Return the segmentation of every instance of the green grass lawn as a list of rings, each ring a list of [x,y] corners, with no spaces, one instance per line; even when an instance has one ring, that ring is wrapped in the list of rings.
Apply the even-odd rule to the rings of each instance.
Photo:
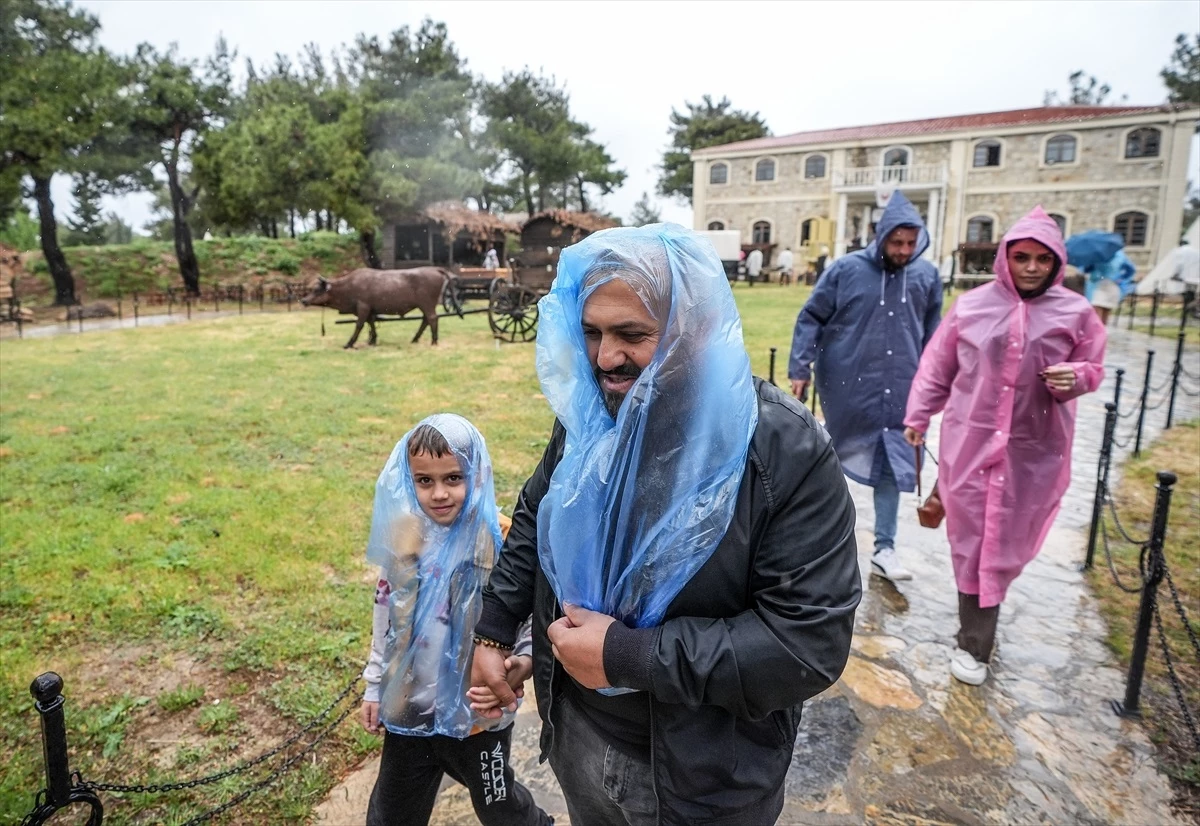
[[[327,337],[319,337],[320,313],[309,311],[195,321],[177,326],[0,342],[0,734],[8,759],[0,770],[0,824],[18,821],[43,783],[37,722],[28,691],[30,679],[53,669],[65,678],[72,767],[89,779],[123,782],[194,777],[256,754],[280,741],[319,710],[361,669],[369,643],[374,574],[363,561],[375,479],[396,440],[421,417],[444,409],[462,413],[482,428],[495,464],[498,501],[507,512],[546,443],[552,419],[536,380],[532,345],[494,346],[483,316],[442,320],[441,345],[410,344],[414,323],[381,324],[380,347],[341,350],[351,328],[326,317]],[[272,822],[302,820],[346,766],[378,743],[346,724],[314,763],[306,761],[291,779],[239,807],[225,822]],[[777,382],[784,383],[791,328],[808,289],[736,286],[754,372],[767,375],[770,346],[778,347]],[[108,823],[177,823],[245,787],[233,779],[212,790],[155,797],[106,796]]]

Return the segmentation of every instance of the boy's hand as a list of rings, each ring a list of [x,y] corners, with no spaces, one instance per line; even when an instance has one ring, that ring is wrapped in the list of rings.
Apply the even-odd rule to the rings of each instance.
[[[374,702],[364,701],[360,712],[362,725],[367,732],[374,734],[380,732],[381,728],[379,721],[379,702]]]
[[[524,698],[524,682],[533,674],[532,658],[525,655],[508,657],[505,661],[506,675],[505,680],[517,698]],[[494,693],[488,686],[470,688],[467,693],[471,709],[485,717],[484,712],[499,708],[500,704]]]
[[[506,681],[518,697],[523,697],[523,685],[532,675],[533,670],[532,657],[527,655],[509,656],[505,661],[506,675]]]
[[[498,719],[502,714],[502,708],[515,712],[517,708],[517,696],[507,682],[506,654],[500,650],[490,646],[475,645],[471,673],[471,689],[467,696],[472,699],[471,692],[478,688],[488,690],[497,705],[475,710],[482,716],[489,719]],[[481,696],[483,692],[475,692]]]
[[[548,627],[547,634],[552,644],[553,654],[573,678],[586,688],[595,689],[610,687],[603,665],[603,646],[609,625],[617,621],[613,617],[572,605],[564,605],[565,616],[557,620]]]

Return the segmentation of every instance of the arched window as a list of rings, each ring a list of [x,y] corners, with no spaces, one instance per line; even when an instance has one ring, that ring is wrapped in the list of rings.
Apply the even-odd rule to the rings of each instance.
[[[816,155],[811,155],[805,160],[804,175],[805,179],[820,179],[825,177],[826,173],[826,156],[818,154]]]
[[[762,159],[757,162],[755,166],[755,182],[771,181],[775,180],[776,165],[774,160],[770,159]]]
[[[753,224],[752,233],[752,243],[757,244],[769,244],[771,239],[771,226],[769,222],[765,221],[758,221]]]
[[[1065,215],[1057,213],[1049,213],[1049,217],[1054,220],[1058,226],[1059,230],[1065,237],[1067,233],[1067,218]]]
[[[907,149],[903,147],[896,147],[887,150],[883,156],[883,161],[882,165],[886,167],[899,166],[907,166],[909,162],[909,153]]]
[[[724,163],[717,163],[710,166],[709,184],[714,185],[719,185],[728,183],[728,165]]]
[[[975,144],[973,159],[973,166],[977,168],[986,167],[996,167],[1000,166],[1001,160],[1001,145],[999,141],[995,140],[983,140]]]
[[[707,225],[707,230],[712,231],[720,231],[725,229],[724,223],[720,221],[712,221]]]
[[[1141,247],[1146,245],[1148,225],[1148,217],[1146,213],[1138,211],[1127,211],[1116,216],[1114,220],[1113,231],[1123,237],[1126,247]]]
[[[1154,158],[1160,155],[1161,131],[1155,128],[1146,127],[1133,130],[1126,136],[1125,151],[1125,158]]]
[[[1056,135],[1048,140],[1045,147],[1045,161],[1046,165],[1065,163],[1075,163],[1077,139],[1070,135]]]
[[[983,216],[979,216],[969,219],[967,226],[967,243],[991,243],[993,240],[993,233],[994,221],[989,217]]]
[[[817,229],[817,219],[811,218],[802,222],[801,227],[800,245],[808,245],[813,239]]]

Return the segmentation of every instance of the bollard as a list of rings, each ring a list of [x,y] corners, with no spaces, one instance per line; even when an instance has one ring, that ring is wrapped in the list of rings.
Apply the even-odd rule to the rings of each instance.
[[[1131,330],[1133,329],[1135,314],[1136,316],[1137,297],[1137,293],[1132,293],[1130,296],[1130,307],[1128,329]]]
[[[139,300],[138,293],[135,291],[133,294],[133,307],[135,326],[136,328],[138,326],[139,318]]]
[[[1119,413],[1120,405],[1120,401],[1124,376],[1125,372],[1124,368],[1118,368],[1116,371],[1116,376],[1114,390],[1113,404]]]
[[[1105,405],[1106,413],[1102,443],[1098,463],[1096,484],[1093,502],[1093,508],[1086,553],[1083,570],[1090,570],[1093,566],[1094,556],[1100,522],[1107,495],[1114,434],[1117,420],[1117,405],[1111,402]]]
[[[1152,368],[1155,350],[1148,350],[1143,386],[1139,406],[1139,411],[1136,428],[1136,438],[1134,450],[1134,457],[1140,456],[1140,449],[1142,441],[1143,429],[1151,377]]]
[[[1181,329],[1177,335],[1177,347],[1174,362],[1172,368],[1167,417],[1164,429],[1170,429],[1172,425],[1178,385],[1180,373],[1182,369],[1182,361],[1186,332]]]
[[[1157,286],[1153,294],[1149,331],[1149,335],[1153,336],[1155,330],[1157,313],[1159,307],[1161,294]]]
[[[290,312],[292,308],[292,288],[289,283],[286,288],[287,311]]]
[[[1123,701],[1111,700],[1113,711],[1120,717],[1140,717],[1140,691],[1148,648],[1151,623],[1155,612],[1156,590],[1165,573],[1163,546],[1170,506],[1172,487],[1177,481],[1176,474],[1161,470],[1157,475],[1158,479],[1151,532],[1147,550],[1146,568],[1143,572],[1143,586],[1139,603],[1138,617],[1125,694]]]
[[[244,294],[245,292],[244,288],[244,284],[238,284],[238,311],[239,315],[243,315]]]
[[[770,347],[769,372],[769,380],[772,385],[776,385],[775,378],[775,368],[777,347]]]
[[[92,808],[86,826],[101,826],[103,818],[103,806],[98,797],[89,788],[72,785],[69,765],[62,691],[63,681],[55,672],[45,672],[34,679],[30,687],[41,722],[44,764],[47,781],[44,799],[23,822],[35,826],[46,823],[58,810],[80,803],[85,803]]]

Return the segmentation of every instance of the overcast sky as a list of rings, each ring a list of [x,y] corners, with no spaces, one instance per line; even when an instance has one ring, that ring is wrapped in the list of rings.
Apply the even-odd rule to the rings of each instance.
[[[736,107],[761,112],[773,134],[1041,105],[1045,89],[1066,90],[1068,73],[1080,67],[1113,86],[1115,103],[1124,94],[1130,104],[1155,104],[1166,100],[1159,72],[1170,56],[1176,34],[1199,29],[1196,0],[1078,2],[951,0],[936,2],[645,2],[399,2],[388,0],[76,0],[101,19],[100,42],[117,53],[128,54],[143,40],[163,48],[175,41],[184,56],[200,58],[210,54],[219,34],[258,65],[279,51],[295,57],[306,42],[317,42],[326,54],[363,32],[383,36],[402,26],[417,27],[425,16],[445,22],[470,71],[491,81],[527,65],[566,83],[574,116],[587,122],[629,176],[623,188],[606,199],[605,208],[627,218],[643,190],[652,195],[672,109],[707,94],[729,97]],[[139,230],[149,216],[147,195],[133,195],[116,201],[117,210]],[[657,199],[665,218],[690,225],[691,207]],[[60,180],[56,188],[59,214],[70,212],[69,184]]]

